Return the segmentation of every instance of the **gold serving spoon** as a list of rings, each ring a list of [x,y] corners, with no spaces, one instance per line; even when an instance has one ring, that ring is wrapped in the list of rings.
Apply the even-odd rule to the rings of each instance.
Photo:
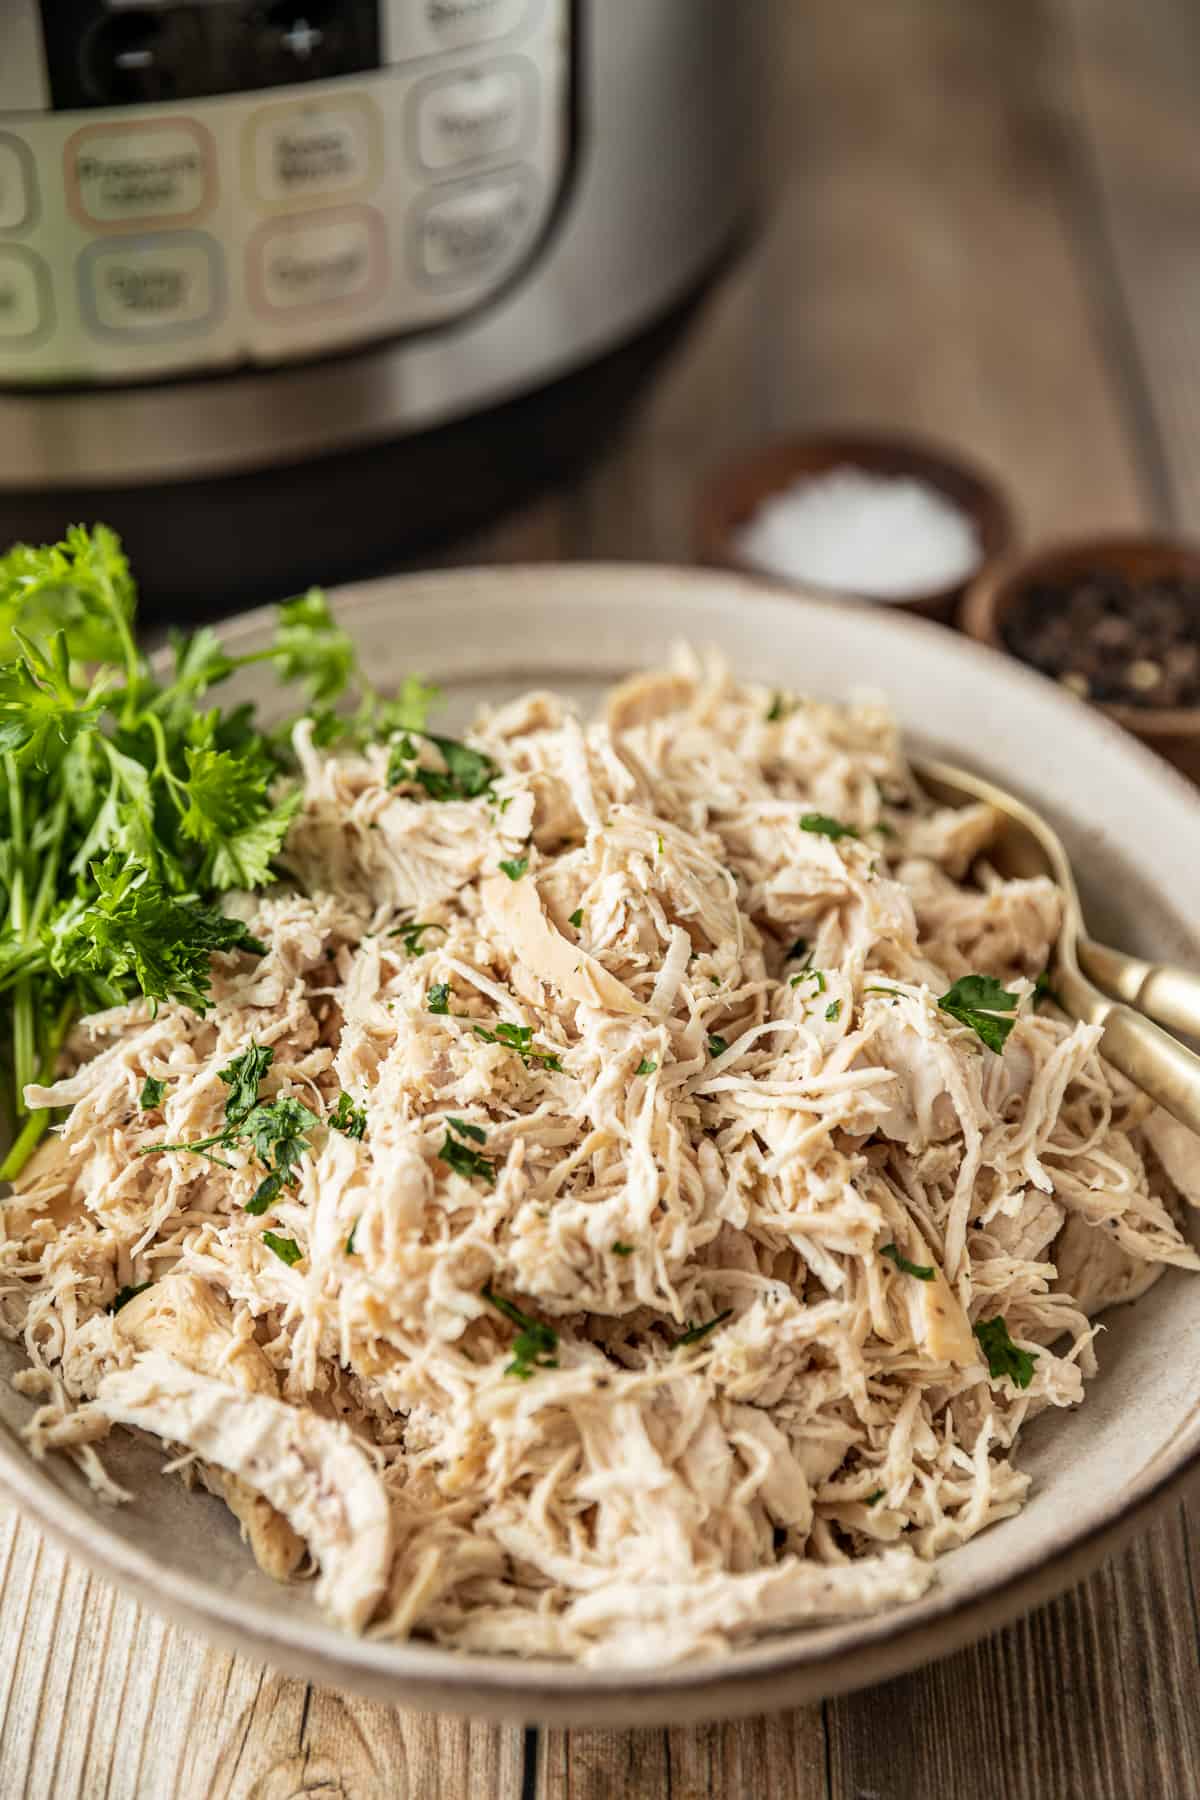
[[[1052,975],[1055,996],[1072,1018],[1103,1027],[1100,1051],[1115,1068],[1192,1130],[1200,1133],[1200,1058],[1151,1020],[1200,1036],[1200,976],[1169,964],[1151,964],[1094,942],[1087,934],[1066,847],[1046,821],[1023,802],[984,778],[942,762],[917,758],[911,764],[923,789],[937,802],[954,806],[982,800],[1005,818],[1001,834],[986,855],[1003,875],[1015,877],[1050,876],[1064,895],[1064,911]]]

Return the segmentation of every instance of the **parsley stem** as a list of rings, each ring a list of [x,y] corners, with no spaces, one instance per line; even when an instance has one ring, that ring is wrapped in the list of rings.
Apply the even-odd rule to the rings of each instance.
[[[42,1108],[30,1113],[0,1166],[0,1181],[12,1181],[20,1172],[48,1127],[52,1116],[50,1108]],[[37,1071],[42,1083],[47,1085],[53,1080],[59,1051],[77,1011],[77,1003],[74,995],[69,995],[62,1004],[50,1032],[44,1049],[41,1067]]]
[[[178,778],[170,768],[165,732],[161,721],[153,712],[146,712],[142,716],[155,741],[156,749],[156,760],[154,773],[160,774],[168,785],[173,803],[180,815],[187,810],[187,799],[180,797],[185,794],[186,784]]]
[[[10,916],[14,937],[24,940],[28,929],[28,899],[26,881],[26,842],[23,789],[14,754],[10,752],[3,757],[8,791],[13,874],[10,895]],[[13,1056],[18,1115],[26,1113],[23,1096],[25,1087],[33,1081],[36,1068],[36,1040],[31,988],[27,976],[22,976],[15,984],[13,1007]]]

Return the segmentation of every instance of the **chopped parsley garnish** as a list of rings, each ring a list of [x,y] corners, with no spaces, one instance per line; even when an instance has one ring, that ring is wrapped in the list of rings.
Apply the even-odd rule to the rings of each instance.
[[[569,917],[568,922],[572,927],[578,930],[582,925],[583,919],[583,912],[582,908],[577,908]]]
[[[825,1014],[825,1018],[827,1022],[836,1022],[840,1017],[842,1001],[839,999],[833,1001],[826,1007]]]
[[[1034,984],[1033,999],[1035,1007],[1044,998],[1049,1000],[1062,1011],[1066,1010],[1060,997],[1052,985],[1048,968],[1041,972],[1037,977]]]
[[[885,1494],[885,1489],[879,1488],[865,1499],[864,1504],[870,1508],[877,1504],[879,1500],[883,1499]]]
[[[558,1334],[553,1328],[521,1311],[516,1305],[487,1286],[482,1291],[482,1297],[511,1323],[519,1328],[511,1347],[514,1359],[506,1366],[504,1373],[523,1380],[531,1378],[539,1369],[557,1369]]]
[[[765,715],[766,722],[777,722],[786,716],[788,705],[786,696],[781,692],[776,692],[772,697],[771,705]]]
[[[427,1010],[431,1013],[439,1015],[449,1015],[450,988],[448,983],[443,982],[431,986],[428,991],[427,998]]]
[[[881,835],[887,838],[894,838],[897,836],[895,829],[888,821],[882,820],[876,822],[872,829]]]
[[[959,978],[946,993],[937,1000],[938,1007],[957,1021],[971,1028],[988,1048],[998,1053],[1002,1052],[1015,1020],[1009,1015],[1014,1014],[1018,1005],[1018,996],[1009,992],[993,976],[974,974]]]
[[[516,1052],[527,1068],[537,1063],[548,1069],[561,1071],[561,1062],[557,1054],[532,1049],[533,1030],[529,1027],[519,1026],[506,1022],[499,1022],[492,1031],[479,1025],[472,1026],[475,1034],[485,1042],[497,1043]]]
[[[998,1315],[990,1319],[976,1322],[973,1329],[987,1360],[990,1375],[993,1380],[1008,1378],[1019,1389],[1028,1388],[1033,1378],[1035,1361],[1038,1353],[1024,1350],[1013,1344],[1004,1318]]]
[[[790,978],[789,986],[795,988],[810,978],[816,982],[815,996],[825,992],[827,984],[824,972],[818,969],[806,968]]]
[[[262,1234],[263,1241],[278,1258],[288,1266],[292,1266],[302,1260],[304,1253],[297,1242],[291,1238],[278,1235],[265,1229]]]
[[[392,937],[400,937],[407,956],[414,957],[424,953],[425,947],[422,941],[424,934],[431,931],[446,932],[446,927],[436,923],[413,921],[398,927],[389,934]]]
[[[824,836],[834,841],[846,838],[859,838],[858,830],[822,813],[810,812],[802,815],[800,821],[800,828],[806,832]]]
[[[349,1256],[357,1254],[355,1245],[357,1228],[360,1221],[357,1217],[345,1242],[345,1254]]]
[[[527,855],[518,859],[501,860],[498,866],[510,881],[514,882],[522,878],[528,871],[529,859]]]
[[[910,1261],[903,1256],[894,1242],[890,1242],[881,1248],[880,1254],[886,1257],[894,1263],[898,1270],[922,1281],[932,1281],[936,1272],[932,1266],[919,1265]]]
[[[863,988],[864,994],[874,994],[890,996],[894,998],[903,997],[903,991],[894,987],[883,985],[870,985]]]
[[[728,1042],[718,1034],[710,1034],[707,1041],[708,1054],[715,1059],[722,1055],[728,1048]]]
[[[350,1095],[343,1091],[339,1095],[335,1109],[327,1121],[331,1127],[354,1140],[361,1140],[365,1134],[367,1122],[366,1108],[355,1104]]]
[[[133,1299],[153,1285],[153,1280],[148,1280],[139,1284],[122,1286],[117,1293],[107,1309],[110,1314],[116,1314]]]
[[[615,1240],[612,1246],[612,1253],[618,1256],[625,1257],[634,1254],[634,1246],[623,1242],[620,1240]]]
[[[154,1078],[148,1075],[145,1079],[139,1098],[139,1108],[144,1111],[152,1110],[161,1106],[168,1085],[165,1079]]]
[[[490,1186],[495,1185],[495,1167],[492,1161],[453,1135],[453,1128],[480,1142],[485,1141],[485,1134],[481,1133],[478,1127],[469,1126],[460,1121],[450,1120],[446,1130],[445,1141],[436,1154],[453,1171],[467,1179],[478,1178]]]
[[[657,854],[661,857],[664,853],[664,840],[661,832],[656,833]]]
[[[806,956],[809,948],[808,941],[802,937],[796,939],[787,953],[787,960],[793,960]]]
[[[317,1115],[295,1096],[279,1096],[270,1102],[259,1100],[259,1087],[273,1060],[273,1049],[253,1043],[218,1073],[230,1091],[226,1101],[224,1128],[206,1138],[147,1146],[137,1153],[144,1155],[160,1152],[188,1152],[205,1155],[217,1162],[225,1161],[214,1153],[219,1149],[247,1146],[267,1170],[245,1210],[258,1217],[268,1209],[285,1185],[295,1185],[298,1160],[308,1147],[307,1133],[321,1123]]]
[[[679,1349],[700,1342],[733,1315],[733,1308],[727,1308],[705,1323],[689,1327],[675,1342],[673,1349]]]
[[[635,1076],[648,1076],[656,1071],[658,1066],[657,1061],[652,1059],[643,1058],[635,1071]]]
[[[447,1124],[458,1136],[480,1144],[486,1143],[486,1132],[480,1127],[455,1117],[448,1117]]]
[[[435,801],[470,800],[486,794],[501,772],[498,764],[489,756],[457,740],[443,737],[421,730],[410,730],[402,733],[392,744],[387,773],[388,786],[416,783]],[[433,745],[445,765],[444,771],[436,771],[420,766],[418,749],[413,740],[414,734]]]

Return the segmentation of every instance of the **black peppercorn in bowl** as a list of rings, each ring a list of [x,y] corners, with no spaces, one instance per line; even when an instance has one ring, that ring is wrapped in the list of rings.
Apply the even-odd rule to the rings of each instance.
[[[1192,779],[1200,782],[1200,546],[1160,537],[1124,535],[1053,545],[984,571],[965,594],[960,623],[968,634],[1025,662],[1127,728]]]

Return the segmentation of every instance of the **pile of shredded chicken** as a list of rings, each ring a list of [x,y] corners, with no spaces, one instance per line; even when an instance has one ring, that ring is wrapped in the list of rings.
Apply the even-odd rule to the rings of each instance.
[[[939,811],[916,788],[885,708],[783,701],[684,654],[671,670],[626,681],[590,725],[553,693],[535,692],[480,719],[469,739],[501,768],[490,793],[451,801],[387,783],[387,750],[328,755],[297,729],[305,801],[286,846],[290,882],[237,905],[268,953],[216,958],[210,1011],[137,1003],[81,1022],[61,1078],[30,1101],[71,1110],[3,1210],[3,1315],[34,1365],[17,1379],[42,1402],[27,1431],[33,1452],[68,1451],[111,1499],[122,1497],[95,1448],[117,1423],[152,1435],[236,1513],[259,1564],[280,1579],[319,1570],[318,1599],[346,1627],[472,1649],[650,1666],[725,1650],[763,1630],[861,1614],[921,1595],[936,1556],[1020,1509],[1029,1483],[1012,1456],[1025,1421],[1082,1400],[1098,1309],[1140,1295],[1167,1265],[1200,1266],[1177,1226],[1181,1197],[1200,1203],[1194,1140],[1103,1065],[1094,1030],[1033,993],[1059,929],[1060,895],[1046,879],[1002,881],[986,861],[997,821],[985,806]],[[219,1132],[229,1089],[218,1074],[253,1041],[274,1051],[263,1097],[293,1094],[326,1121],[343,1091],[367,1114],[361,1140],[321,1126],[267,1216],[246,1212],[263,1170],[242,1147],[218,1163],[188,1151],[137,1152]],[[997,975],[1021,1003],[1001,1054],[936,1004],[964,973]],[[1028,1387],[992,1375],[973,1326],[996,1316],[1035,1361]],[[490,1295],[550,1328],[531,1370],[513,1355],[517,1328]],[[453,1141],[490,1162],[495,1180],[454,1165]],[[139,1106],[146,1076],[167,1083],[161,1108]],[[837,837],[800,824],[815,812],[853,829]],[[267,1228],[303,1252],[288,1265],[264,1241]],[[423,766],[445,767],[435,744],[421,739]],[[151,1284],[114,1312],[120,1290]]]

